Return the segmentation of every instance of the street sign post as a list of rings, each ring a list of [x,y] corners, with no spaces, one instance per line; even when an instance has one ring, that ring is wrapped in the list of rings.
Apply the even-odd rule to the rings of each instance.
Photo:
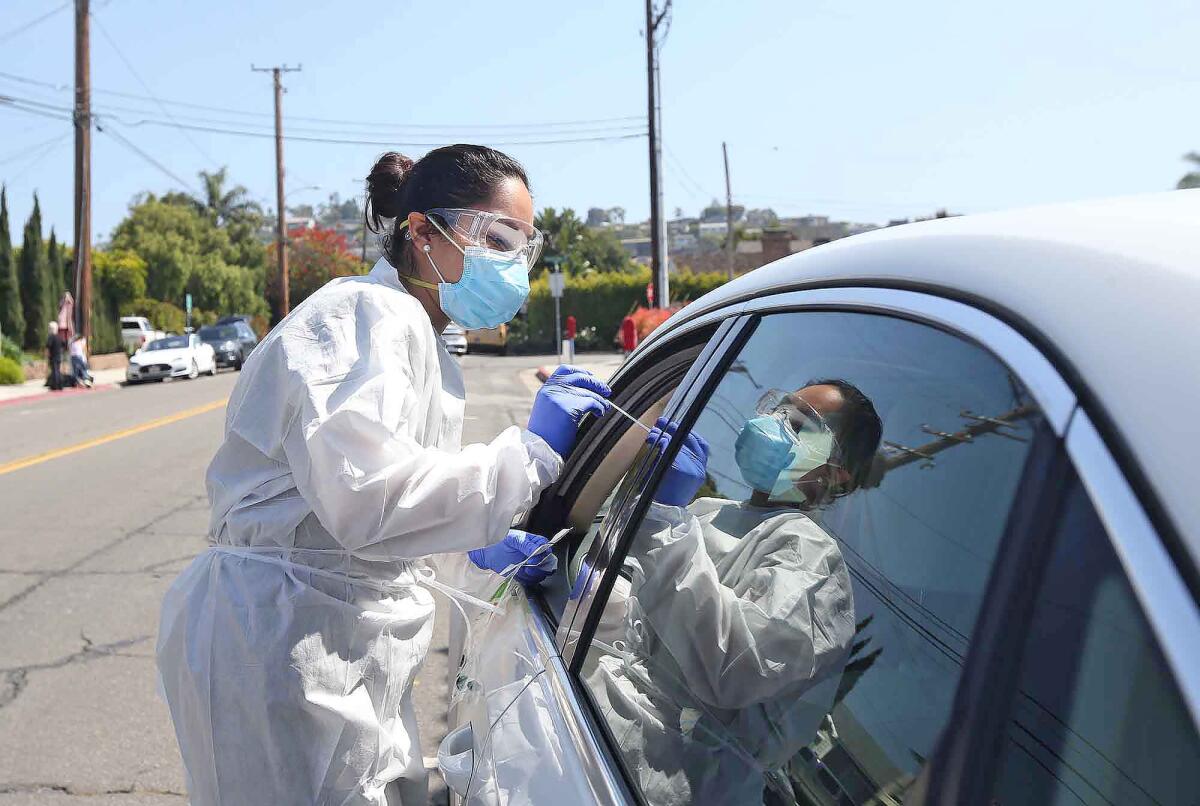
[[[189,292],[185,296],[186,319],[185,332],[191,332],[192,296]]]
[[[562,361],[562,336],[560,318],[560,303],[565,287],[565,279],[560,270],[562,257],[546,257],[546,262],[552,267],[548,276],[549,288],[554,301],[555,309],[555,324],[556,342],[559,361]]]

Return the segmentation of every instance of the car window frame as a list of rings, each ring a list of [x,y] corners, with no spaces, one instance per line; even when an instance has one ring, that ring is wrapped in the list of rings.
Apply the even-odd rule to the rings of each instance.
[[[1021,380],[1038,404],[1044,419],[1044,431],[1022,472],[1020,489],[1028,495],[1015,497],[988,581],[984,600],[957,688],[951,716],[916,786],[929,803],[960,803],[959,797],[974,786],[963,771],[980,763],[952,750],[968,745],[977,747],[993,734],[994,708],[986,707],[986,684],[997,676],[987,665],[991,653],[1012,642],[1004,620],[1022,585],[1027,586],[1032,552],[1044,551],[1046,540],[1032,539],[1031,531],[1045,532],[1053,521],[1036,519],[1048,507],[1058,507],[1058,495],[1052,491],[1052,479],[1065,471],[1063,438],[1078,406],[1074,392],[1042,352],[1011,326],[991,314],[968,304],[927,292],[873,287],[849,287],[786,291],[732,305],[729,310],[709,312],[734,317],[724,338],[683,395],[673,397],[665,414],[680,423],[681,433],[691,429],[716,385],[764,316],[805,311],[857,312],[904,319],[928,326],[981,347]],[[610,511],[623,520],[619,532],[596,541],[607,555],[600,580],[576,605],[583,622],[560,647],[578,693],[585,690],[580,676],[586,652],[616,578],[620,558],[624,556],[649,505],[649,495],[673,459],[680,443],[673,443],[662,456],[641,452],[626,480],[637,478],[640,496],[632,488],[622,490]],[[600,725],[613,752],[607,724],[594,710],[590,697],[584,696],[594,721]],[[1016,669],[1006,671],[1002,680],[1015,676]]]
[[[693,384],[703,368],[724,342],[734,322],[734,317],[709,323],[713,327],[691,328],[655,346],[651,351],[623,364],[611,381],[615,400],[625,403],[633,399],[635,409],[648,400],[655,400],[670,387],[676,374],[665,375],[659,382],[636,387],[641,378],[662,376],[664,365],[677,364],[680,351],[691,351],[698,347],[699,351],[671,393],[671,399],[664,414],[670,416],[674,402]],[[559,529],[590,476],[590,469],[603,458],[629,426],[621,417],[601,421],[591,420],[582,424],[577,447],[568,458],[558,480],[544,492],[522,526],[536,533],[548,533]],[[574,622],[585,600],[569,601],[560,619],[538,591],[532,591],[528,598],[532,609],[556,635],[557,644],[565,662],[569,667],[572,645],[571,637]],[[619,493],[610,512],[619,508]],[[592,566],[595,570],[604,567],[598,563]],[[594,547],[605,542],[597,539]],[[639,464],[636,458],[630,470]]]

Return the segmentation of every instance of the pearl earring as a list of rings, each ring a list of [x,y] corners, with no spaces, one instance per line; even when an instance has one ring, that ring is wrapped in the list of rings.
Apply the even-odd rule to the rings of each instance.
[[[428,253],[431,249],[431,246],[427,244],[423,246],[423,250]]]

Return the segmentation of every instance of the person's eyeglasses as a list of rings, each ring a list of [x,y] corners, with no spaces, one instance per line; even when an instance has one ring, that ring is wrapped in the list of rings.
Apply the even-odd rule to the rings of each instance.
[[[523,256],[529,269],[533,268],[542,250],[544,240],[542,232],[529,223],[497,213],[469,208],[434,208],[424,213],[440,229],[444,226],[465,239],[468,243],[513,257]]]

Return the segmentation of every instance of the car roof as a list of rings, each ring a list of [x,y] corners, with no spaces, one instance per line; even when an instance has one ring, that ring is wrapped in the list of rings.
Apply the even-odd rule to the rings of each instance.
[[[1109,446],[1134,461],[1194,558],[1200,557],[1200,497],[1193,487],[1200,444],[1200,357],[1200,189],[942,219],[877,230],[797,253],[737,278],[681,309],[659,330],[665,332],[704,313],[747,299],[798,288],[872,285],[927,290],[976,304],[1009,322],[1044,350],[1080,396],[1083,405],[1111,437],[1115,428],[1119,444]]]

